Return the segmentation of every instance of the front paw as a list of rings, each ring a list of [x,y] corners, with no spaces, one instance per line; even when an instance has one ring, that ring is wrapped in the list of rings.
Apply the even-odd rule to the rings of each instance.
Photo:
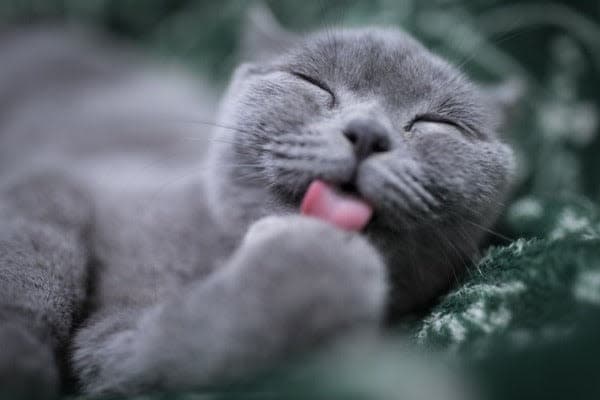
[[[136,365],[143,366],[144,376],[160,380],[162,386],[171,388],[233,380],[275,364],[293,355],[348,335],[373,333],[381,319],[386,289],[384,266],[375,250],[359,235],[342,231],[318,220],[297,216],[264,219],[253,226],[229,262],[207,279],[194,284],[144,316],[138,327],[140,336],[136,342]]]
[[[263,292],[269,308],[288,327],[292,334],[302,332],[308,336],[320,337],[355,327],[376,326],[382,316],[387,288],[385,269],[382,261],[376,250],[359,234],[340,230],[331,225],[316,219],[300,216],[268,217],[257,222],[250,228],[236,257],[236,262],[244,271],[246,282],[251,288],[254,284]]]

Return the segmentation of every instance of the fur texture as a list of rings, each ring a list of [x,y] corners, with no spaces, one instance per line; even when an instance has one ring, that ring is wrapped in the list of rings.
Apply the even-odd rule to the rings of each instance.
[[[497,137],[499,114],[495,102],[453,68],[397,29],[368,28],[324,31],[301,39],[288,35],[285,43],[277,42],[278,55],[240,66],[223,97],[218,119],[213,125],[210,90],[178,71],[143,67],[140,60],[129,60],[93,41],[46,30],[8,35],[0,39],[1,59],[13,61],[0,69],[0,163],[2,167],[0,199],[0,337],[12,343],[2,349],[25,348],[40,354],[44,373],[33,373],[28,362],[11,369],[13,354],[0,349],[0,386],[17,376],[37,376],[42,384],[53,387],[57,379],[56,359],[66,353],[84,391],[91,394],[124,393],[195,386],[238,378],[302,351],[351,333],[376,331],[387,309],[397,316],[427,302],[446,288],[477,253],[477,243],[498,212],[511,175],[511,152]],[[301,198],[312,180],[322,179],[359,194],[374,206],[375,216],[362,234],[343,232],[322,222],[297,215]],[[385,144],[359,151],[344,133],[351,126],[363,126]],[[209,131],[215,134],[205,157]]]

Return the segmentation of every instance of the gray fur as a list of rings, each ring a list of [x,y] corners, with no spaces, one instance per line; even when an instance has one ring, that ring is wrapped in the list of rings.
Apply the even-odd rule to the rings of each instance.
[[[477,252],[477,243],[497,213],[508,184],[512,162],[511,152],[495,135],[499,120],[495,103],[457,71],[397,29],[331,30],[308,36],[278,56],[239,66],[224,96],[210,149],[204,157],[210,125],[192,121],[210,121],[212,94],[181,71],[142,67],[143,60],[124,60],[109,49],[47,29],[0,38],[0,55],[17,67],[0,68],[0,166],[0,320],[0,337],[20,342],[14,345],[46,351],[40,382],[51,387],[57,379],[54,358],[66,353],[84,391],[91,394],[124,393],[187,387],[237,379],[297,353],[349,334],[376,331],[388,304],[392,314],[400,315],[425,303],[449,286]],[[341,185],[350,184],[375,207],[375,217],[363,234],[343,232],[320,221],[297,215],[300,201],[310,182],[317,178]],[[359,160],[342,131],[355,120],[378,125],[392,148]],[[0,349],[0,380],[7,376],[10,354]],[[302,73],[325,83],[336,96],[300,78],[293,73]],[[417,115],[437,115],[452,123],[414,122]],[[31,376],[32,366],[24,363],[12,376]],[[15,86],[15,82],[33,80],[36,84]],[[67,65],[75,71],[66,75],[60,66]]]

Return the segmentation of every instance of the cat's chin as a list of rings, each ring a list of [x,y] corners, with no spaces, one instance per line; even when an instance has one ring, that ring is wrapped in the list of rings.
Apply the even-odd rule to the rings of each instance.
[[[363,195],[355,185],[331,185],[333,190],[347,199],[356,199],[360,202],[369,204],[368,216],[359,216],[358,219],[366,218],[366,221],[352,222],[335,220],[337,216],[327,215],[328,213],[335,214],[333,211],[313,210],[306,200],[310,191],[310,185],[303,191],[297,191],[295,195],[290,195],[291,191],[278,190],[270,195],[270,201],[267,201],[261,216],[299,214],[317,218],[330,222],[342,229],[358,232],[374,239],[382,235],[390,239],[403,237],[409,235],[418,235],[428,229],[442,229],[443,222],[437,217],[420,215],[417,221],[409,211],[390,210],[374,201],[368,200],[367,196]]]

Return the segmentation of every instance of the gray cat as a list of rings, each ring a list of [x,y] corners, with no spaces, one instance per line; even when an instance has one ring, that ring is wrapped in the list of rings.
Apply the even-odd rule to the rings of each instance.
[[[511,150],[496,137],[502,113],[501,100],[471,83],[458,71],[403,32],[393,28],[331,29],[299,38],[283,32],[269,38],[267,53],[248,45],[249,53],[261,59],[237,68],[214,121],[211,90],[172,66],[145,67],[143,62],[88,35],[46,28],[35,31],[4,33],[0,37],[0,318],[0,386],[36,395],[49,395],[66,370],[76,375],[84,393],[99,395],[190,387],[234,380],[298,353],[343,337],[377,332],[385,315],[395,318],[426,304],[446,289],[477,255],[477,245],[498,212],[510,179],[512,160]],[[209,130],[214,136],[206,150]]]

